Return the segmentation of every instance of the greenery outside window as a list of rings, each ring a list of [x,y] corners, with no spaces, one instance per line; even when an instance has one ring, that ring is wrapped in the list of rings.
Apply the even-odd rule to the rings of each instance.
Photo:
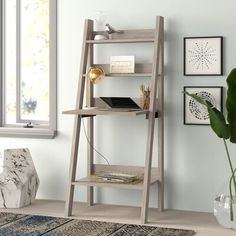
[[[56,64],[57,58],[56,51],[56,11],[57,7],[56,0],[0,0],[1,20],[0,34],[1,46],[1,64],[0,68],[1,72],[0,83],[1,87],[0,96],[0,136],[17,136],[53,138],[56,133]]]

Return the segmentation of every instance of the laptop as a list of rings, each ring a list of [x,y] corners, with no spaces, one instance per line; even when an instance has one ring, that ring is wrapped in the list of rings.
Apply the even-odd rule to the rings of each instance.
[[[141,108],[129,97],[100,97],[111,109],[115,109],[132,110],[140,110]]]

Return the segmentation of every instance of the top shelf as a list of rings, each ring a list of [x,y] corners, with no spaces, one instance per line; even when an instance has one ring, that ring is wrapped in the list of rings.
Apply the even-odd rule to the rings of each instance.
[[[155,31],[152,29],[144,29],[142,30],[121,30],[121,33],[113,33],[112,35],[112,39],[98,40],[87,39],[89,40],[85,41],[90,44],[104,44],[123,43],[151,43],[155,42]],[[96,35],[106,35],[106,32],[104,31],[93,31],[92,36],[93,39]]]
[[[86,42],[90,44],[105,44],[122,43],[150,43],[154,42],[154,39],[150,38],[145,38],[141,39],[114,39],[98,40],[87,40]]]

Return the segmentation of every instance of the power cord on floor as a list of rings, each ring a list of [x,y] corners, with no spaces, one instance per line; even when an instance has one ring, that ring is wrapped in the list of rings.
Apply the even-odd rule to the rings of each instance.
[[[91,143],[91,141],[90,141],[88,136],[86,132],[84,121],[81,116],[82,123],[84,134],[88,143],[93,150],[101,157],[106,161],[109,166],[110,164],[107,158],[96,149]]]

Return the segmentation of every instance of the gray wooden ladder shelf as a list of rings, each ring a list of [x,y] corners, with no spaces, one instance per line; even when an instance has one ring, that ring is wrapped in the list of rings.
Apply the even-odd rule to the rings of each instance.
[[[76,103],[76,109],[63,112],[65,114],[75,114],[69,174],[69,186],[65,209],[65,215],[68,216],[72,215],[72,209],[75,185],[83,185],[87,186],[87,201],[89,206],[94,205],[94,186],[133,189],[142,190],[141,223],[147,223],[149,200],[149,189],[152,184],[156,184],[158,189],[158,210],[161,212],[164,208],[164,80],[164,18],[160,16],[156,16],[156,29],[134,30],[124,30],[122,34],[113,34],[113,39],[101,40],[93,40],[95,35],[100,33],[93,30],[94,24],[92,20],[85,20],[80,70]],[[79,140],[81,128],[81,119],[88,119],[87,131],[88,137],[93,146],[94,140],[94,117],[97,115],[147,115],[148,119],[148,123],[145,166],[143,167],[108,165],[95,164],[93,149],[88,144],[88,152],[87,177],[76,181],[76,173],[78,154]],[[86,77],[87,71],[90,66],[97,66],[102,66],[108,76],[121,77],[150,77],[151,81],[151,89],[149,110],[133,111],[125,112],[103,111],[96,109],[92,109],[95,100],[94,95],[94,89],[93,85]],[[109,65],[95,64],[93,62],[95,44],[121,44],[124,43],[154,43],[153,59],[152,64],[135,64],[135,74],[109,74]],[[143,173],[143,181],[136,184],[132,184],[101,182],[92,181],[89,175],[101,171],[117,171],[121,170],[130,173]],[[152,167],[152,160],[155,120],[155,114],[158,114],[157,126],[158,167]],[[86,107],[91,107],[91,109],[83,109],[83,101],[86,94]]]

